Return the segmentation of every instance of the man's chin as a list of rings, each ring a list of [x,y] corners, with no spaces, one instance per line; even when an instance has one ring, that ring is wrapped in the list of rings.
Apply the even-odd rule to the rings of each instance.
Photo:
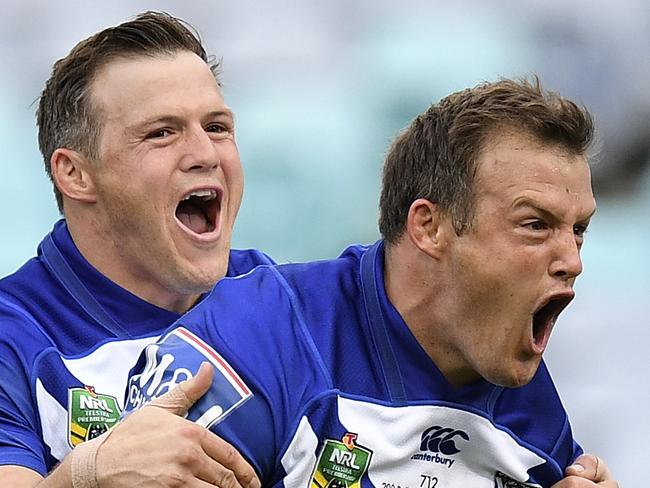
[[[210,263],[211,266],[200,267],[195,265],[192,270],[187,270],[179,280],[173,285],[178,292],[187,295],[201,295],[212,290],[216,283],[226,275],[227,271],[227,259],[226,263],[220,266],[215,266],[214,261]]]
[[[196,275],[193,283],[194,287],[194,292],[202,294],[211,291],[214,287],[221,279],[225,277],[228,268],[222,269],[224,270],[219,269],[209,273],[202,273],[197,276]]]
[[[511,388],[518,388],[527,385],[534,377],[540,364],[541,358],[540,359],[530,360],[523,363],[518,363],[508,370],[502,370],[495,371],[483,377],[488,381],[496,385]]]

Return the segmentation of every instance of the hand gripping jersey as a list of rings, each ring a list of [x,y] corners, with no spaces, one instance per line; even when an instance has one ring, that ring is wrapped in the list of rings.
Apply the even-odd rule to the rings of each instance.
[[[81,255],[73,243],[64,221],[60,221],[39,245],[38,256],[30,260],[14,274],[0,281],[0,465],[14,464],[30,468],[44,475],[76,445],[103,432],[113,426],[120,416],[129,368],[133,365],[143,347],[155,341],[179,316],[142,300],[109,280],[90,265]],[[271,259],[257,251],[231,251],[228,276],[246,273],[256,265],[272,263]]]
[[[372,487],[381,488],[504,488],[549,486],[562,478],[564,469],[582,451],[573,441],[569,423],[544,363],[532,381],[522,388],[508,389],[480,381],[458,389],[450,385],[425,353],[385,294],[383,279],[383,244],[370,247],[352,246],[336,260],[258,268],[244,277],[222,280],[202,303],[180,319],[157,343],[145,349],[131,377],[125,400],[127,413],[195,373],[203,360],[213,363],[216,375],[210,390],[191,410],[188,418],[206,426],[236,446],[256,468],[264,486],[319,488]]]

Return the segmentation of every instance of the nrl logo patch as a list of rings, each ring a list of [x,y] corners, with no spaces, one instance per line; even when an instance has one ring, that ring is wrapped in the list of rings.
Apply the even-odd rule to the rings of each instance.
[[[69,429],[68,442],[72,448],[82,443],[98,436],[112,428],[120,418],[121,412],[115,397],[96,393],[93,387],[87,386],[83,388],[69,388],[68,393],[68,425]]]
[[[371,460],[372,451],[355,443],[358,434],[346,433],[341,441],[326,439],[319,455],[317,463],[313,473],[310,488],[358,488],[362,477],[366,472]]]

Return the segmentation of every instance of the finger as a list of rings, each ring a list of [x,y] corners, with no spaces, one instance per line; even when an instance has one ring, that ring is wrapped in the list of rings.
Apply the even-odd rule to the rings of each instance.
[[[613,480],[613,478],[605,462],[597,456],[589,454],[583,454],[577,458],[571,466],[567,467],[565,474],[569,476],[577,476],[592,481],[596,483]]]
[[[217,486],[220,488],[250,488],[246,481],[240,481],[232,470],[218,462],[212,459],[201,449],[191,449],[183,452],[176,460],[186,473],[191,475],[191,481],[202,481],[207,483],[211,486]],[[188,480],[184,478],[182,486],[188,486]]]
[[[599,488],[620,488],[617,482],[613,480],[603,481],[596,483],[592,481],[579,476],[572,475],[566,477],[554,484],[553,484],[551,488],[593,488],[597,486]]]
[[[222,488],[215,482],[207,482],[200,479],[195,478],[191,480],[182,484],[183,487],[190,488],[213,488],[217,487]]]
[[[241,484],[232,471],[229,470],[222,465],[212,460],[209,460],[204,467],[202,467],[196,475],[198,479],[200,479],[208,483],[212,487],[216,486],[220,488],[248,488],[245,484]]]
[[[223,488],[235,487],[240,485],[245,488],[261,488],[261,483],[253,468],[246,460],[231,444],[212,433],[207,430],[201,443],[203,450],[214,462],[211,468],[216,475],[217,485]],[[230,474],[234,475],[232,480]]]
[[[168,392],[148,404],[148,406],[152,406],[162,408],[177,415],[185,415],[191,406],[208,391],[212,382],[213,374],[213,368],[209,363],[203,362],[198,371],[193,377],[177,385]]]

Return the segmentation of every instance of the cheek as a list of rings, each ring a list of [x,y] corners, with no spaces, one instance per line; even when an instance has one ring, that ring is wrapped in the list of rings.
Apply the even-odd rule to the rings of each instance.
[[[485,281],[492,286],[498,287],[512,297],[525,293],[526,285],[538,281],[540,274],[544,274],[545,266],[544,251],[537,246],[522,246],[497,253],[490,257],[484,257],[483,272]]]
[[[512,296],[511,286],[512,282],[510,273],[508,272],[509,260],[501,256],[474,255],[460,263],[459,267],[455,273],[455,277],[462,285],[462,293],[466,298],[470,307],[481,307],[481,312],[485,313],[486,309],[497,309],[503,300]]]
[[[505,272],[506,264],[500,259],[481,263],[478,268],[463,277],[464,297],[459,313],[466,325],[463,332],[467,344],[482,361],[501,361],[512,340],[520,335],[517,331],[521,322],[522,306],[520,283],[513,279],[510,273]]]
[[[159,192],[160,185],[148,185],[142,186],[141,182],[132,178],[128,179],[117,180],[108,184],[102,188],[102,205],[112,227],[119,228],[120,232],[136,236],[146,234],[160,233],[167,212],[164,201]]]
[[[244,177],[241,165],[240,165],[238,159],[237,162],[233,162],[228,165],[222,164],[222,170],[224,175],[225,183],[227,186],[230,207],[234,206],[238,208],[242,199],[244,183]]]
[[[548,274],[549,258],[544,246],[526,247],[513,258],[512,273],[513,280],[515,280],[520,284],[522,289],[530,290],[529,293],[535,293]]]
[[[221,167],[225,175],[231,179],[241,179],[242,173],[242,166],[238,150],[236,144],[233,142],[229,142],[227,146],[223,146],[219,148]]]

